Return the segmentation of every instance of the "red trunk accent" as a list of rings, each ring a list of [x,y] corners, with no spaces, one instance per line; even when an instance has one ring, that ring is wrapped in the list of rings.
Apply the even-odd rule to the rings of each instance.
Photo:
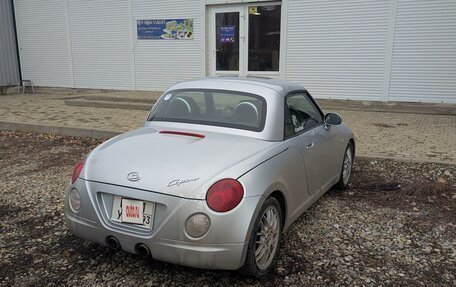
[[[164,130],[159,132],[161,134],[165,134],[176,135],[187,136],[201,138],[205,138],[205,135],[193,133],[186,132],[172,131],[168,131]]]

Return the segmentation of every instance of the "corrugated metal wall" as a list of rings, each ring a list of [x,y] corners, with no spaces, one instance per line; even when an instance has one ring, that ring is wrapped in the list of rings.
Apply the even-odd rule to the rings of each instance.
[[[456,104],[456,1],[433,0],[435,1],[399,0],[398,2],[392,61],[389,100],[396,101],[452,102]]]
[[[20,52],[22,73],[22,78],[26,80],[32,80],[35,85],[62,87],[73,87],[72,68],[69,46],[69,42],[67,8],[66,1],[56,0],[15,0],[16,19]]]
[[[303,84],[318,98],[350,99],[354,100],[456,102],[456,1],[444,0],[342,0],[284,0],[284,26],[281,32],[286,34],[286,51],[281,51],[285,64],[281,73],[283,78]],[[176,82],[203,76],[205,71],[203,54],[208,52],[202,39],[213,40],[203,28],[206,15],[202,1],[178,0],[159,1],[155,0],[15,0],[16,14],[23,78],[32,80],[35,85],[65,87],[152,90],[162,90]],[[167,19],[172,18],[194,18],[194,39],[169,41],[163,40],[138,40],[136,36],[136,21],[140,19]],[[214,0],[206,3],[216,4],[230,3],[234,1]]]
[[[68,0],[64,1],[52,0],[15,0],[19,33],[20,53],[24,63],[23,71],[24,79],[31,79],[35,85],[89,88],[155,90],[164,89],[177,82],[203,76],[203,68],[201,63],[204,47],[201,42],[201,22],[204,17],[201,12],[201,3],[185,0],[161,1],[137,0],[103,0],[99,1],[83,0]],[[156,40],[136,40],[136,19],[162,19],[164,18],[194,18],[194,39],[174,41]]]
[[[139,0],[133,0],[132,4],[134,31],[135,68],[136,88],[140,90],[148,90],[165,89],[177,82],[204,76],[201,58],[205,48],[201,38],[201,21],[204,21],[204,15],[201,10],[201,1],[175,0],[161,1]],[[194,19],[194,40],[179,40],[175,41],[159,40],[136,40],[136,20],[141,19],[172,19],[175,18],[190,18]]]
[[[0,0],[0,87],[3,86],[16,85],[20,79],[19,72],[19,66],[17,54],[16,38],[15,34],[12,2],[9,0]]]
[[[288,0],[288,15],[286,63],[286,79],[300,83],[310,90],[315,97],[322,98],[328,98],[361,100],[381,100],[386,48],[388,32],[389,1],[367,0],[328,1],[314,0]]]
[[[130,43],[130,32],[129,5],[128,1],[120,0],[105,0],[101,1],[85,0],[69,0],[68,2],[71,44],[71,50],[74,72],[74,83],[76,87],[85,88],[128,89],[133,89],[131,76]]]

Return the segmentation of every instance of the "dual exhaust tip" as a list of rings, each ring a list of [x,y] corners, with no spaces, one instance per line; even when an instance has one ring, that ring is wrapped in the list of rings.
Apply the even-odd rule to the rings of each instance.
[[[109,236],[106,238],[106,242],[109,247],[114,250],[119,250],[121,247],[120,243],[117,238],[116,238],[113,236]]]
[[[141,257],[146,258],[150,256],[150,251],[148,247],[144,244],[140,243],[141,244],[137,244],[135,248],[138,255],[139,254]]]
[[[149,249],[146,245],[142,243],[138,243],[135,247],[135,250],[137,254],[144,258],[146,258],[150,256],[151,254]],[[106,238],[106,242],[109,247],[114,250],[119,250],[121,247],[121,245],[118,239],[113,236],[109,236]]]

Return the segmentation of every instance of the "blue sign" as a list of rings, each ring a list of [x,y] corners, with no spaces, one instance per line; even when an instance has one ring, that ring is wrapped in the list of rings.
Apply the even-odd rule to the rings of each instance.
[[[174,40],[189,39],[193,39],[193,19],[154,19],[150,20],[137,20],[137,39],[163,39]]]
[[[223,43],[233,43],[235,42],[236,26],[234,25],[232,26],[221,26],[220,29],[220,42]]]

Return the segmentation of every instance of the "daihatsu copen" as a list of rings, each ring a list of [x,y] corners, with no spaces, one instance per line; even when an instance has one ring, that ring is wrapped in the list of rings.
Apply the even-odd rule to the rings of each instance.
[[[179,83],[167,90],[154,105],[143,127],[117,136],[101,144],[76,165],[66,193],[65,216],[69,228],[75,235],[102,245],[162,261],[199,268],[234,270],[259,277],[265,274],[273,267],[282,233],[308,208],[332,187],[347,188],[355,153],[354,135],[336,113],[324,114],[316,102],[304,87],[281,80],[245,78],[212,78]]]

